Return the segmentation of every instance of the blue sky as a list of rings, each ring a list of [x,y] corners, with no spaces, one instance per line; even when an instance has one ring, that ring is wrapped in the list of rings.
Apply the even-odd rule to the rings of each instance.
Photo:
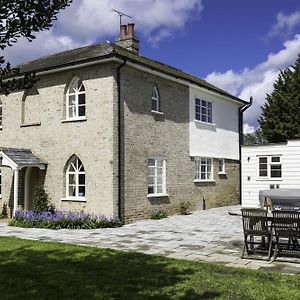
[[[293,64],[300,50],[300,0],[255,0],[249,1],[231,0],[76,0],[73,4],[59,15],[58,20],[50,31],[39,33],[37,39],[32,43],[22,40],[12,47],[6,49],[4,54],[14,64],[40,57],[40,56],[106,40],[114,41],[118,33],[118,16],[111,11],[112,7],[133,16],[133,20],[136,24],[136,32],[140,40],[140,54],[171,65],[202,78],[246,100],[252,95],[254,99],[254,106],[245,114],[245,130],[250,131],[257,126],[257,119],[260,113],[260,107],[263,103],[267,92],[271,92],[273,83],[280,70]]]

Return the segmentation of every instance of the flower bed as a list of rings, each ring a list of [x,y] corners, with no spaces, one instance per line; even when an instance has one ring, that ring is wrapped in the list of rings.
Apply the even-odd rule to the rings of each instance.
[[[118,227],[122,226],[121,222],[115,218],[108,218],[103,215],[95,215],[82,212],[68,211],[56,211],[52,212],[48,211],[44,212],[36,212],[29,210],[24,211],[17,211],[14,217],[10,223],[11,226],[34,228],[61,229],[85,229],[108,228]]]

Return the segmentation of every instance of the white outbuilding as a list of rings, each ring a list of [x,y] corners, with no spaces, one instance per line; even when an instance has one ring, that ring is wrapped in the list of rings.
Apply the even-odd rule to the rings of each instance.
[[[241,189],[242,207],[260,207],[259,195],[259,191],[264,190],[281,188],[284,189],[300,189],[300,140],[290,140],[285,143],[248,146],[242,146],[241,153]]]

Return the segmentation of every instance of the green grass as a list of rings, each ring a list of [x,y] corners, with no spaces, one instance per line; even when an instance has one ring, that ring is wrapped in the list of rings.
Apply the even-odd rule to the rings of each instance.
[[[284,299],[300,299],[300,276],[283,275],[278,273],[230,268],[214,264],[178,260],[140,254],[55,243],[31,241],[14,238],[0,237],[0,299],[96,299],[126,299],[130,300],[141,299],[155,299],[159,300],[178,299]]]

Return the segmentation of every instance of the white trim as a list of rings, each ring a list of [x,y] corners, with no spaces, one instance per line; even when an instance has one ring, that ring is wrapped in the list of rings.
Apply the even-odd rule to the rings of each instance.
[[[208,183],[211,182],[215,182],[215,180],[214,179],[210,180],[211,179],[204,179],[206,180],[202,179],[204,180],[198,179],[196,179],[192,182],[197,183],[206,183],[204,182]]]
[[[65,119],[61,120],[61,123],[76,122],[78,122],[87,121],[87,117],[85,116],[80,116],[82,117],[77,117]]]
[[[66,198],[61,198],[61,201],[81,202],[86,202],[86,198],[84,197],[64,197]]]
[[[207,125],[214,127],[216,127],[216,124],[215,123],[211,123],[202,121],[195,119],[194,122],[197,123]]]
[[[256,180],[259,181],[282,181],[283,176],[282,175],[283,171],[282,166],[282,157],[281,153],[280,155],[267,154],[269,155],[258,155],[256,156],[257,160],[256,165],[257,163],[257,176]],[[261,158],[267,158],[267,176],[260,176],[260,166],[259,159]],[[280,165],[281,167],[281,177],[271,177],[271,166],[273,165]],[[272,162],[272,157],[279,157],[281,161],[277,162]]]
[[[150,198],[165,197],[169,197],[169,194],[163,193],[159,194],[148,194],[147,197]]]
[[[182,79],[179,79],[169,75],[164,74],[158,71],[152,70],[151,68],[142,66],[132,62],[127,61],[127,65],[151,74],[167,79],[171,81],[176,82],[188,87],[192,88],[196,88],[201,91],[204,91],[215,96],[217,96],[225,100],[232,102],[237,103],[241,106],[245,105],[246,101],[243,103],[237,100],[232,99],[228,96],[219,94],[218,92],[212,91],[207,88],[205,88],[201,87],[196,84],[191,83]]]
[[[25,175],[24,182],[25,180],[24,198],[24,209],[27,210],[29,209],[29,191],[30,187],[29,186],[31,170],[32,170],[32,167],[28,167],[26,170]]]
[[[16,168],[16,170],[14,170],[14,193],[13,210],[13,216],[15,216],[15,214],[18,208],[18,190],[19,176],[19,172]]]
[[[151,110],[151,113],[155,115],[164,115],[164,113],[159,111]]]

